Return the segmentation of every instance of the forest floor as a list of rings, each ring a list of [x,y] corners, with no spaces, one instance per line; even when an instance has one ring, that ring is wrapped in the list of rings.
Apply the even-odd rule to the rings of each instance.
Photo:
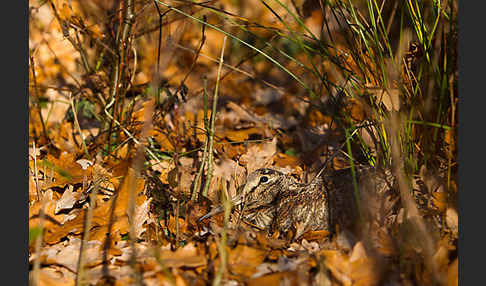
[[[294,1],[224,0],[207,2],[143,0],[106,1],[30,0],[29,31],[29,274],[31,285],[433,285],[458,285],[457,140],[457,1],[344,1]],[[358,232],[312,230],[295,240],[262,230],[240,220],[237,211],[231,212],[227,202],[236,196],[249,173],[267,166],[292,175],[301,182],[308,182],[321,170],[354,170],[357,165],[371,167],[393,176],[392,185],[369,194],[362,185],[355,184],[360,216]],[[228,211],[200,222],[200,217],[223,203]]]

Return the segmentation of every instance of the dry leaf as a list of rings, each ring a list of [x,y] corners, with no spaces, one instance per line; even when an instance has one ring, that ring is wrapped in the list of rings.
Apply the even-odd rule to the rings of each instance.
[[[141,205],[136,204],[134,218],[129,220],[131,221],[130,222],[133,226],[133,228],[135,232],[135,236],[137,239],[141,238],[142,233],[146,230],[144,226],[144,224],[149,218],[149,216],[150,204],[153,198],[147,199],[144,195],[139,197],[143,202]]]
[[[362,102],[354,98],[349,98],[347,101],[346,109],[349,114],[350,114],[351,118],[357,122],[362,122],[365,118],[365,111]]]
[[[47,203],[43,206],[43,197],[40,201],[36,201],[33,205],[29,207],[29,229],[35,227],[40,226],[41,222],[40,217],[41,217],[40,212],[44,206],[44,210],[45,216],[42,222],[43,227],[45,228],[45,232],[48,233],[53,230],[57,228],[57,224],[59,224],[65,219],[65,214],[55,214],[56,205],[56,201],[53,197],[53,193],[52,190],[49,190],[42,195],[46,197]]]
[[[378,270],[375,266],[375,262],[369,257],[367,255],[362,243],[358,241],[353,248],[351,255],[344,254],[336,250],[325,250],[320,252],[326,258],[325,263],[326,267],[330,270],[334,277],[344,285],[376,285],[378,282]]]
[[[295,156],[291,156],[283,153],[277,153],[274,159],[275,165],[275,166],[284,168],[285,167],[289,166],[292,170],[293,169],[297,168],[299,163],[300,163],[300,159],[299,158]]]
[[[175,251],[161,249],[159,253],[159,256],[162,262],[165,267],[189,267],[194,268],[198,267],[205,266],[207,261],[205,256],[199,252],[198,248],[193,243],[189,243],[183,247],[180,247]]]
[[[390,256],[395,254],[396,252],[395,246],[392,238],[389,234],[386,228],[381,227],[376,230],[376,235],[373,236],[377,239],[377,241],[375,247],[382,255],[386,256]]]
[[[213,173],[212,183],[215,183],[217,179],[229,181],[228,190],[231,197],[235,196],[238,187],[244,184],[246,178],[245,175],[246,175],[245,168],[241,166],[236,162],[232,160],[227,159],[223,159],[220,163],[215,165]]]
[[[305,233],[302,237],[304,239],[310,241],[321,241],[326,237],[327,237],[331,234],[329,231],[323,230],[319,230],[315,231],[309,231]]]
[[[244,245],[239,244],[236,248],[232,249],[227,248],[228,254],[228,263],[230,271],[238,275],[242,275],[248,277],[256,272],[256,267],[264,261],[266,255],[266,251]]]
[[[117,195],[113,197],[108,201],[96,207],[96,208],[93,212],[92,229],[99,226],[105,227],[109,224],[110,216],[113,222],[112,230],[119,230],[119,234],[128,233],[128,226],[127,211],[129,202],[130,192],[133,190],[137,195],[145,186],[143,179],[135,177],[135,171],[130,167],[121,185]],[[85,212],[80,212],[76,218],[54,228],[48,233],[46,233],[45,240],[46,243],[51,244],[57,243],[60,239],[71,233],[79,234],[83,231],[85,216]],[[112,233],[112,237],[116,240],[121,239]],[[113,216],[111,216],[111,208],[114,203]],[[100,237],[96,235],[96,239],[100,239]]]
[[[297,281],[297,271],[291,271],[289,272],[279,272],[258,277],[247,280],[246,281],[246,285],[250,285],[254,286],[261,285],[271,286],[276,285],[274,286],[285,285],[298,285],[296,281]]]
[[[79,164],[75,162],[75,158],[73,154],[66,152],[62,152],[58,159],[48,153],[47,160],[43,161],[45,167],[54,171],[53,178],[55,180],[46,187],[52,187],[56,186],[63,187],[67,184],[73,184],[80,183],[87,180],[91,177],[92,171],[92,167],[90,166],[84,169]]]
[[[70,277],[61,272],[56,270],[52,268],[45,267],[39,270],[39,272],[38,281],[37,286],[73,286],[75,285],[75,281],[73,277]],[[30,275],[33,275],[33,272],[31,270]]]
[[[445,216],[446,223],[449,228],[455,233],[459,232],[458,231],[458,216],[457,211],[456,211],[452,208],[447,208]]]
[[[399,90],[397,89],[391,89],[387,90],[379,91],[380,92],[376,94],[378,104],[379,103],[383,103],[388,111],[396,111],[400,110]]]
[[[432,203],[438,210],[438,211],[442,213],[446,208],[447,206],[447,194],[444,190],[444,186],[442,184],[437,190],[432,193]]]
[[[263,134],[263,130],[253,127],[253,128],[234,130],[228,130],[223,133],[225,137],[227,137],[230,141],[235,142],[242,142],[246,140],[253,134]]]
[[[88,167],[93,166],[93,162],[89,160],[85,159],[80,159],[75,162],[79,164],[80,164],[83,170],[87,170]]]
[[[73,187],[71,184],[64,192],[61,198],[57,201],[56,206],[55,212],[56,214],[60,212],[61,210],[65,210],[72,209],[75,203],[80,199],[82,194],[79,192],[73,192]]]
[[[256,144],[249,147],[247,153],[241,156],[240,163],[246,165],[248,174],[260,168],[265,167],[270,164],[273,157],[276,153],[276,149],[277,139],[275,136],[272,141],[261,144]]]
[[[44,264],[56,264],[61,265],[65,267],[74,272],[77,272],[81,242],[80,238],[73,238],[68,241],[67,245],[63,245],[59,244],[46,248],[41,252],[41,256]],[[102,259],[103,252],[101,249],[101,242],[97,241],[88,241],[83,250],[84,254],[84,265],[88,267],[97,265],[101,263]]]
[[[37,196],[38,194],[35,181],[34,182],[34,178],[29,172],[29,202],[35,202],[33,201],[37,200]]]

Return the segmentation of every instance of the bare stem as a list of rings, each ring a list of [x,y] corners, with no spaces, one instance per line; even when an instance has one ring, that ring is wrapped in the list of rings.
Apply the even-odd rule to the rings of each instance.
[[[224,208],[224,223],[223,228],[221,232],[221,239],[218,245],[219,247],[220,263],[220,267],[219,267],[212,284],[213,286],[217,286],[221,284],[221,281],[225,272],[227,268],[227,259],[228,255],[226,250],[227,240],[227,231],[231,209],[231,204],[230,200],[227,195],[228,194],[226,180],[222,180],[222,190],[221,194]]]
[[[203,84],[204,90],[203,95],[203,99],[204,119],[203,117],[204,125],[204,129],[206,133],[206,137],[204,145],[203,156],[201,164],[195,179],[193,190],[191,197],[191,200],[195,200],[197,199],[197,195],[199,191],[201,178],[205,166],[207,161],[208,145],[208,138],[209,140],[208,131],[208,108],[207,104],[208,102],[207,98],[206,85],[207,83],[206,78],[203,78]]]
[[[116,39],[116,47],[117,55],[113,57],[110,91],[110,98],[114,101],[113,108],[111,112],[111,118],[117,118],[116,114],[121,96],[120,89],[121,85],[121,81],[124,77],[126,66],[127,53],[129,46],[129,38],[134,16],[134,4],[133,0],[123,0],[122,5],[122,21],[120,29],[118,31]],[[108,151],[111,144],[111,133],[113,125],[113,121],[111,121],[107,133]]]
[[[48,199],[46,195],[44,195],[41,199],[41,208],[39,214],[39,221],[40,233],[36,239],[35,244],[35,249],[36,257],[34,261],[33,269],[33,273],[32,277],[31,284],[35,286],[38,285],[39,274],[41,261],[41,250],[43,242],[44,230],[45,209]]]
[[[214,93],[212,111],[210,119],[209,139],[208,150],[209,154],[208,163],[208,167],[207,178],[203,192],[203,195],[207,197],[210,183],[213,175],[214,164],[213,160],[214,140],[215,119],[216,115],[218,98],[219,85],[221,74],[224,53],[227,36],[225,36],[223,40],[223,44],[222,46],[219,64],[217,75],[217,79]]]
[[[97,179],[94,183],[93,189],[90,195],[90,204],[85,217],[85,223],[84,227],[83,238],[81,242],[80,251],[78,261],[76,281],[75,286],[84,285],[86,281],[84,281],[84,264],[85,258],[84,251],[89,240],[89,232],[91,227],[94,211],[96,207],[96,198],[99,188],[99,183],[100,183]]]
[[[70,91],[69,95],[69,99],[73,114],[74,120],[75,125],[77,130],[80,135],[82,142],[83,148],[85,152],[86,157],[90,160],[90,156],[85,142],[85,137],[81,130],[81,128],[77,117],[77,113],[76,109],[74,105],[74,101],[72,98],[72,94]]]
[[[137,196],[136,191],[136,183],[137,177],[141,174],[143,166],[144,160],[144,144],[138,144],[136,154],[134,161],[133,160],[134,177],[130,186],[129,199],[128,211],[127,212],[130,222],[129,226],[129,240],[131,251],[130,261],[130,265],[134,273],[135,273],[136,283],[135,285],[144,285],[142,275],[136,266],[137,255],[136,252],[136,241],[138,238],[134,226],[134,222],[136,206],[136,200]],[[154,102],[150,101],[148,105],[144,110],[144,123],[140,139],[142,143],[146,142],[150,129],[152,129],[152,117],[154,110]]]
[[[35,100],[35,104],[36,110],[38,113],[40,121],[41,121],[42,131],[47,143],[50,141],[48,135],[46,126],[42,116],[40,104],[40,95],[39,97],[37,82],[35,70],[35,65],[33,56],[31,53],[30,58],[30,62],[33,79],[34,89],[35,97],[34,95]]]

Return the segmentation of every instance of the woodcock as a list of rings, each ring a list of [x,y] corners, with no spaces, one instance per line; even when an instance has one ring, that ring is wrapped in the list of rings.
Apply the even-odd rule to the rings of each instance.
[[[326,230],[333,233],[337,223],[342,228],[351,228],[356,223],[358,216],[358,210],[355,199],[351,173],[349,169],[333,171],[325,176],[317,176],[308,184],[299,183],[290,175],[268,168],[262,168],[251,173],[247,178],[246,183],[232,203],[239,208],[243,220],[265,230],[272,232],[286,233],[291,229],[294,234],[292,238],[296,239],[309,230]],[[368,167],[357,169],[358,181],[373,179]],[[218,207],[200,219],[204,219],[222,211],[223,207]]]

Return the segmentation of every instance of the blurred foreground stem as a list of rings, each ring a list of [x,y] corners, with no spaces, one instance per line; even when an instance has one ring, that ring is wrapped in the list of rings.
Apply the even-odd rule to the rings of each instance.
[[[210,183],[213,175],[213,171],[214,167],[213,162],[214,139],[215,119],[216,115],[218,98],[219,84],[220,80],[223,61],[224,52],[227,38],[225,35],[223,42],[218,69],[217,76],[213,100],[212,113],[211,111],[210,124],[209,134],[208,151],[208,167],[206,180],[205,185],[203,192],[203,196],[207,197]]]

